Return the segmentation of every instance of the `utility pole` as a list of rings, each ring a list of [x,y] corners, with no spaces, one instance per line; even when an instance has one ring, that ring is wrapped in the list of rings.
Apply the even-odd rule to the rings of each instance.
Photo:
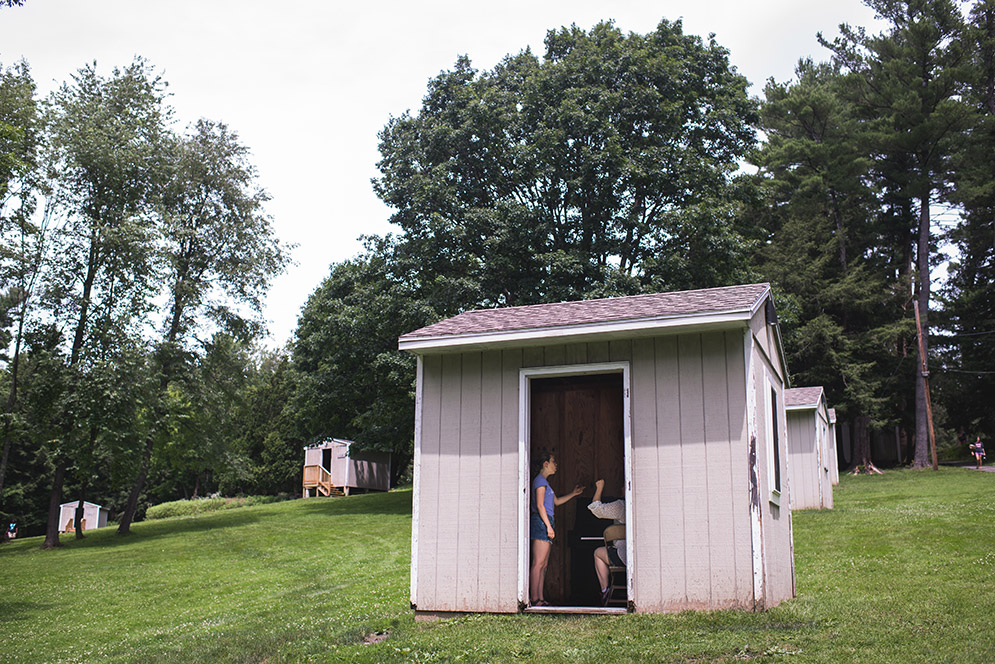
[[[914,306],[920,361],[920,370],[923,383],[927,415],[929,440],[932,459],[932,469],[937,471],[938,467],[931,403],[928,378],[929,374],[921,324],[918,301],[913,301]]]

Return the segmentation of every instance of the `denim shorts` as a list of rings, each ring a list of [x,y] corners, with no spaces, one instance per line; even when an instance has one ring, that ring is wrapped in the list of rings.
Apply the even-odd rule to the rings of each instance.
[[[541,517],[537,512],[532,512],[530,520],[530,539],[534,540],[551,541],[548,536],[548,532],[546,526]],[[547,515],[549,518],[550,526],[555,529],[555,523],[552,515]]]

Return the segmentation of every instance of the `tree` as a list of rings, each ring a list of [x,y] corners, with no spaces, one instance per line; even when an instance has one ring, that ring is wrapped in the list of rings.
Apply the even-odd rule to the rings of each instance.
[[[82,68],[48,100],[46,115],[48,141],[46,158],[52,184],[51,202],[64,216],[48,280],[48,296],[54,319],[68,330],[69,346],[66,360],[70,378],[59,419],[63,431],[62,442],[54,451],[55,471],[44,548],[58,547],[58,509],[70,457],[80,442],[80,428],[74,417],[74,399],[86,391],[86,370],[110,345],[134,334],[134,327],[148,310],[152,291],[154,234],[153,217],[162,179],[163,146],[169,110],[164,104],[164,84],[143,59],[137,59],[125,69],[115,68],[108,79],[98,75],[95,64]]]
[[[0,318],[11,331],[0,334],[4,347],[9,347],[13,339],[13,351],[8,360],[9,379],[2,428],[2,452],[0,456],[0,520],[5,519],[4,500],[4,487],[17,414],[20,356],[29,307],[41,266],[41,258],[45,235],[44,226],[33,223],[38,185],[37,155],[40,136],[35,86],[26,63],[22,62],[11,68],[0,67],[0,237],[3,241],[0,256],[0,286],[4,293],[0,306]],[[0,543],[7,537],[5,528]]]
[[[259,333],[262,299],[273,277],[283,271],[287,261],[287,247],[278,241],[263,207],[269,196],[256,184],[256,171],[248,159],[248,151],[225,125],[200,119],[189,135],[173,143],[171,173],[163,198],[162,236],[164,241],[165,281],[169,289],[169,311],[158,353],[159,387],[152,430],[147,438],[141,464],[126,508],[119,521],[118,534],[128,534],[146,478],[156,438],[155,426],[166,412],[170,385],[188,357],[190,335],[206,322],[246,340]]]
[[[390,219],[402,229],[398,253],[418,264],[417,277],[424,299],[441,314],[453,314],[469,306],[520,304],[635,292],[684,284],[682,265],[660,258],[692,252],[688,264],[710,266],[690,286],[711,286],[734,280],[745,252],[739,228],[734,227],[729,184],[739,160],[754,143],[755,107],[746,94],[747,81],[729,65],[727,51],[713,41],[683,34],[681,23],[664,21],[650,35],[624,34],[608,22],[586,32],[574,26],[547,33],[545,57],[541,60],[527,50],[504,58],[491,72],[477,73],[465,56],[430,82],[420,112],[393,118],[380,135],[380,173],[374,188],[383,201],[397,210]],[[691,227],[706,219],[716,241],[695,244]]]
[[[436,312],[418,296],[415,281],[410,274],[398,269],[402,262],[396,258],[395,247],[389,238],[369,238],[366,242],[366,253],[352,260],[333,265],[330,274],[307,300],[301,314],[292,347],[292,357],[298,377],[293,400],[293,411],[301,438],[309,442],[335,437],[353,439],[358,448],[395,453],[393,483],[405,469],[412,455],[415,360],[397,350],[397,339],[401,334],[438,320]]]
[[[756,155],[763,194],[752,213],[769,234],[757,256],[760,272],[777,287],[786,350],[793,383],[823,386],[842,418],[855,422],[862,433],[854,439],[866,440],[867,423],[895,424],[904,374],[895,371],[897,352],[910,329],[902,317],[903,283],[894,276],[902,272],[903,258],[880,240],[888,235],[878,191],[871,176],[873,162],[864,149],[864,130],[857,107],[846,97],[845,79],[835,67],[806,60],[799,62],[795,81],[788,84],[768,83],[760,115],[768,141]],[[864,457],[854,460],[855,465],[873,467],[868,444]]]
[[[990,0],[980,0],[972,7],[965,50],[971,54],[963,97],[974,113],[972,130],[964,134],[954,157],[954,187],[950,196],[964,211],[963,222],[952,229],[950,239],[957,248],[956,258],[949,264],[949,277],[943,295],[943,325],[951,335],[940,338],[946,347],[944,370],[938,384],[953,420],[991,436],[995,433],[995,418],[990,405],[990,396],[995,390],[995,296],[995,200],[992,176],[995,171],[995,4]]]
[[[963,22],[955,0],[863,0],[890,27],[879,35],[867,35],[864,29],[841,25],[841,36],[832,42],[819,40],[833,51],[836,64],[849,74],[851,99],[864,111],[868,145],[874,152],[883,187],[890,188],[895,197],[909,202],[897,204],[899,209],[910,208],[914,199],[918,208],[917,227],[909,230],[916,257],[914,287],[923,321],[923,348],[928,352],[932,246],[930,205],[950,182],[949,163],[955,136],[969,125],[969,108],[958,98],[959,84],[963,77],[964,50],[962,42]],[[914,467],[922,467],[929,463],[925,395],[921,380],[916,380],[916,449]]]

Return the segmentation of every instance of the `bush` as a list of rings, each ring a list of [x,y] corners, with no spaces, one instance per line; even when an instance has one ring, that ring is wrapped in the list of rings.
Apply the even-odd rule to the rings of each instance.
[[[223,497],[216,497],[187,500],[180,500],[163,503],[149,507],[144,518],[148,520],[188,516],[254,505],[278,502],[287,498],[282,496],[254,496],[227,498]]]

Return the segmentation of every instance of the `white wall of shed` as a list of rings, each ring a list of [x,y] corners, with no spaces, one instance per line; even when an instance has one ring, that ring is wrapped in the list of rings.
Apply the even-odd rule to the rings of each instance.
[[[746,364],[743,329],[621,341],[543,346],[512,350],[426,355],[422,359],[418,477],[417,532],[413,533],[412,600],[419,610],[514,612],[518,609],[523,576],[519,551],[528,545],[520,472],[519,384],[521,368],[607,362],[631,362],[632,463],[631,467],[632,589],[631,598],[640,612],[702,608],[753,607],[753,569],[750,520]],[[782,580],[770,594],[773,603],[793,594],[793,557],[790,547],[790,521],[786,504],[782,513],[763,517],[775,539],[767,544],[776,554],[768,566],[787,563],[788,570],[770,574]],[[766,362],[767,348],[753,362]]]

